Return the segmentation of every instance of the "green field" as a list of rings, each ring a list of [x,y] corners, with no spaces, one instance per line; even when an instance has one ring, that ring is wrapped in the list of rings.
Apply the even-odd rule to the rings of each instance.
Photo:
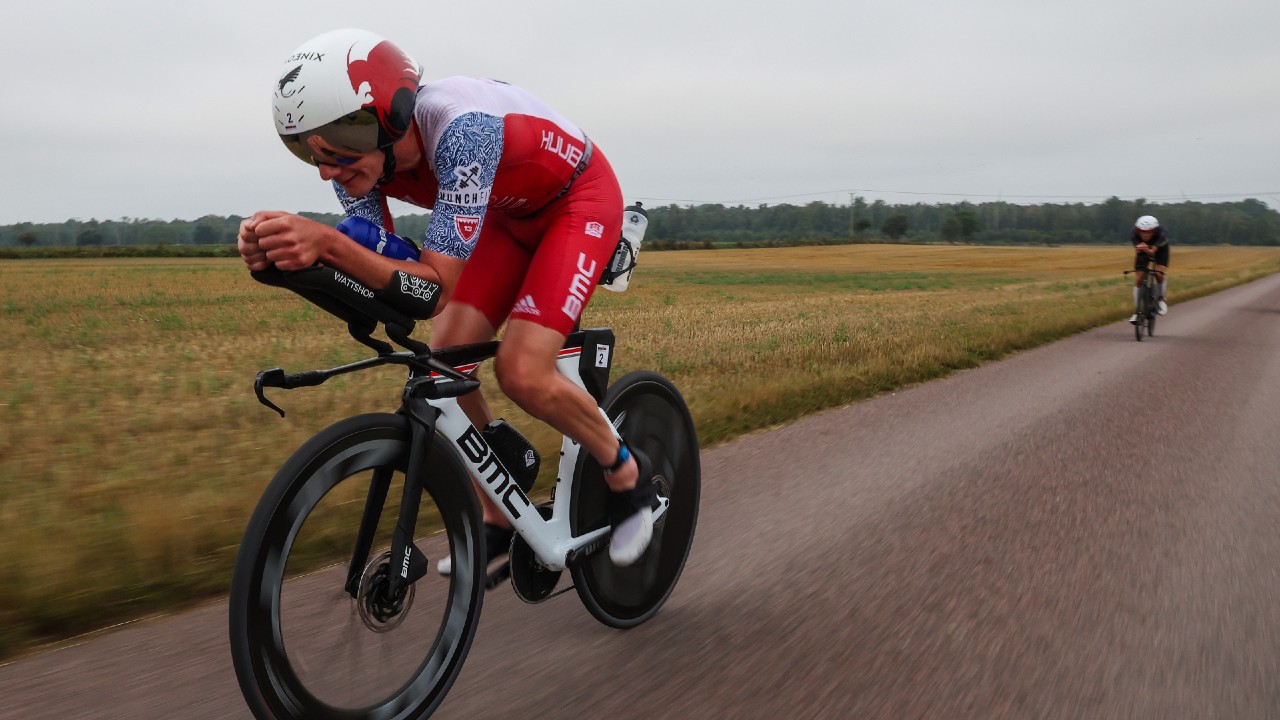
[[[0,558],[0,655],[149,613],[170,610],[224,593],[240,534],[262,488],[285,457],[315,431],[349,414],[394,409],[403,377],[393,369],[337,378],[322,387],[272,395],[289,413],[284,420],[257,404],[251,385],[257,370],[278,366],[293,371],[347,362],[370,354],[347,337],[343,325],[291,294],[255,284],[235,259],[129,259],[0,260]],[[1006,248],[862,245],[850,246],[645,253],[628,293],[597,292],[583,324],[614,326],[620,340],[614,374],[647,367],[670,376],[685,392],[705,446],[986,361],[1127,316],[1131,311],[1130,281],[1121,276],[1133,256],[1124,248]],[[1177,247],[1174,252],[1169,297],[1175,303],[1280,270],[1280,248]],[[494,408],[527,433],[546,458],[557,452],[554,438],[490,391]]]

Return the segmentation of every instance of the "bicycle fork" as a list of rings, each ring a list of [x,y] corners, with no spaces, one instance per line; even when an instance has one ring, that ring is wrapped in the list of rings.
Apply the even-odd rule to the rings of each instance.
[[[442,381],[429,377],[412,378],[406,386],[401,409],[410,421],[410,446],[398,517],[392,536],[386,591],[389,600],[398,600],[409,586],[426,575],[429,569],[428,559],[413,542],[427,471],[428,454],[436,423],[441,411],[427,402],[427,398],[455,397],[474,390],[480,383],[470,378]],[[383,467],[376,470],[371,482],[344,589],[355,599],[358,595],[366,561],[371,551],[394,469]]]

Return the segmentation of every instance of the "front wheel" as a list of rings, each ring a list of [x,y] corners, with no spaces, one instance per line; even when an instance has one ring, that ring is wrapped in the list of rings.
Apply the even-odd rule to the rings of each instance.
[[[1147,333],[1148,337],[1154,336],[1154,329],[1158,313],[1158,303],[1153,294],[1149,294],[1147,300],[1147,306],[1148,310],[1147,317]]]
[[[1138,301],[1135,310],[1135,321],[1133,324],[1136,340],[1141,342],[1143,338],[1142,334],[1144,325],[1147,317],[1147,309],[1145,299],[1145,291],[1138,293]]]
[[[653,616],[669,597],[682,572],[692,544],[700,500],[700,451],[692,417],[679,391],[669,380],[653,372],[630,372],[609,387],[602,406],[628,444],[646,454],[653,463],[658,493],[670,501],[666,512],[655,521],[653,537],[647,550],[632,566],[614,566],[605,551],[597,552],[571,570],[576,591],[589,612],[607,626],[624,629],[639,625]],[[608,490],[600,466],[585,453],[579,464],[574,489],[572,520],[575,536],[609,525],[606,511]]]
[[[247,704],[258,719],[407,720],[426,717],[438,706],[460,671],[476,631],[484,589],[483,540],[477,503],[459,459],[439,436],[432,436],[417,521],[415,545],[433,562],[451,552],[455,571],[447,579],[430,572],[399,594],[387,590],[389,574],[401,572],[402,560],[388,557],[391,531],[396,523],[408,461],[411,433],[408,420],[400,415],[372,414],[347,419],[320,432],[291,456],[267,488],[248,525],[235,566],[230,595],[229,618],[233,665]],[[367,527],[372,544],[357,542],[360,527]]]

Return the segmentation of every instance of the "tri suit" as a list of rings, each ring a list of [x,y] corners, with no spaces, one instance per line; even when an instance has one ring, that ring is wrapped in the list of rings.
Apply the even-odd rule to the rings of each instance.
[[[423,240],[424,250],[468,261],[451,298],[481,310],[495,329],[508,317],[528,320],[566,334],[572,331],[616,247],[621,233],[623,202],[620,186],[605,156],[579,128],[523,89],[499,81],[466,77],[453,77],[421,85],[416,96],[414,137],[426,162],[400,173],[361,198],[350,198],[335,181],[334,187],[347,214],[363,217],[394,233],[394,225],[386,201],[389,196],[433,211]]]
[[[1168,267],[1170,254],[1169,245],[1169,238],[1167,232],[1163,226],[1158,226],[1151,240],[1146,242],[1149,246],[1154,244],[1157,248],[1153,259],[1157,265]],[[1146,271],[1148,255],[1144,252],[1136,252],[1134,269],[1138,271]],[[1135,248],[1143,241],[1140,237],[1136,228],[1131,231],[1131,242]]]

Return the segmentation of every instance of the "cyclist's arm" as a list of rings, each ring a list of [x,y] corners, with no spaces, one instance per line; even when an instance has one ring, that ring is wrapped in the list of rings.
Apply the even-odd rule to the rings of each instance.
[[[379,254],[350,239],[335,229],[321,224],[318,230],[327,235],[318,262],[338,269],[373,289],[386,289],[397,269],[439,286],[440,293],[435,312],[443,308],[456,284],[465,261],[443,255],[436,252],[424,251],[418,261],[404,260],[395,260]]]
[[[433,253],[457,260],[459,269],[470,256],[481,235],[491,193],[503,147],[503,118],[477,112],[462,114],[450,122],[442,134],[435,149],[434,162],[439,187],[431,218],[424,237],[424,254]]]
[[[428,248],[422,253],[418,262],[392,260],[351,241],[335,229],[336,240],[347,240],[345,244],[339,242],[320,261],[346,272],[374,289],[386,288],[396,270],[400,270],[440,286],[439,299],[436,305],[436,313],[443,309],[461,273],[465,260],[459,261]],[[363,218],[394,233],[394,222],[383,193],[376,187],[361,198],[353,198],[335,181],[333,185],[336,194],[347,215]]]

